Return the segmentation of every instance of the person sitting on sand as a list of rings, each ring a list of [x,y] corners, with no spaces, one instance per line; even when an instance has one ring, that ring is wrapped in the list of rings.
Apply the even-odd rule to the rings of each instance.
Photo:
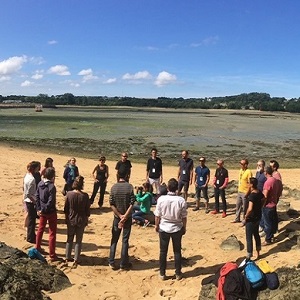
[[[151,205],[153,196],[152,193],[152,188],[151,183],[147,182],[142,185],[142,187],[139,187],[136,196],[136,201],[141,205],[137,205],[133,206],[133,213],[132,215],[133,223],[137,223],[143,226],[147,226],[151,223],[150,222],[147,218],[147,216],[150,212]]]
[[[245,217],[246,236],[247,252],[247,258],[251,258],[253,255],[253,236],[255,241],[257,256],[258,259],[260,253],[261,247],[261,241],[259,233],[259,224],[261,219],[262,213],[262,207],[264,203],[265,198],[262,192],[258,190],[258,182],[257,178],[252,177],[249,179],[251,192],[248,197],[248,208]]]

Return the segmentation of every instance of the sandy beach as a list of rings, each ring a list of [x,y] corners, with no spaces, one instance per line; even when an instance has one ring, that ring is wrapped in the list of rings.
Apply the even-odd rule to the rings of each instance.
[[[229,206],[228,215],[225,219],[218,215],[205,214],[203,209],[197,212],[191,211],[194,204],[194,198],[189,198],[187,233],[183,238],[182,247],[182,254],[184,258],[183,272],[185,277],[180,281],[173,280],[174,268],[172,248],[169,246],[167,280],[162,282],[158,278],[158,264],[159,249],[158,236],[153,227],[142,228],[134,225],[131,233],[129,255],[134,268],[129,271],[114,271],[109,268],[107,263],[111,234],[111,227],[113,216],[108,201],[108,194],[106,194],[103,209],[99,210],[97,206],[97,197],[91,209],[91,215],[89,224],[85,231],[80,265],[75,269],[57,264],[71,280],[72,287],[55,294],[48,294],[53,299],[80,299],[85,298],[93,300],[142,299],[198,299],[202,279],[212,274],[223,264],[228,261],[234,261],[246,255],[246,249],[238,251],[225,251],[220,248],[221,242],[233,233],[245,245],[245,230],[237,224],[232,224],[236,198],[231,194],[227,199]],[[0,175],[1,182],[0,207],[0,241],[12,246],[19,248],[26,252],[32,245],[27,243],[25,239],[24,216],[22,209],[22,187],[27,163],[33,160],[38,160],[43,164],[47,157],[53,157],[57,175],[55,183],[57,187],[58,228],[57,239],[57,253],[59,257],[64,257],[66,237],[66,227],[63,213],[64,197],[60,192],[65,182],[62,177],[64,166],[69,157],[50,153],[44,153],[0,145],[0,161],[2,168]],[[296,266],[300,260],[300,251],[291,247],[285,232],[287,228],[299,228],[299,219],[291,219],[287,216],[280,222],[277,242],[262,249],[262,257],[268,260],[271,265],[276,268],[283,266]],[[76,157],[80,173],[85,177],[85,190],[90,196],[94,182],[91,173],[98,161]],[[287,188],[300,190],[300,169],[280,169],[284,184]],[[133,157],[129,157],[133,166],[132,171],[131,182],[134,186],[142,184],[145,180],[146,164],[136,164]],[[177,166],[163,166],[164,181],[177,176]],[[107,161],[110,171],[110,175],[107,190],[116,182],[115,169],[116,161]],[[300,211],[300,199],[296,199],[285,196],[283,200],[290,203],[291,208]],[[237,180],[238,170],[229,170],[230,180]],[[208,160],[207,164],[213,175],[216,166],[214,162]],[[45,232],[43,247],[48,252],[47,240],[49,236]],[[119,241],[116,257],[119,263],[121,241]],[[250,168],[253,172],[256,162],[250,161]],[[210,198],[210,208],[213,209],[214,200]],[[194,192],[195,186],[190,186],[190,192]]]

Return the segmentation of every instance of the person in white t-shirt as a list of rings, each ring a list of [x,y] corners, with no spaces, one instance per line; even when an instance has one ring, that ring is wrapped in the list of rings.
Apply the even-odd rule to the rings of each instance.
[[[166,264],[169,241],[172,240],[175,262],[175,276],[177,280],[181,280],[183,276],[181,270],[182,261],[181,250],[181,240],[186,231],[187,217],[187,205],[185,199],[182,197],[177,195],[176,192],[178,189],[178,181],[173,178],[168,181],[168,194],[161,196],[158,200],[154,214],[155,214],[155,230],[159,233],[160,247],[160,254],[159,258],[160,266],[160,272],[159,276],[163,281],[167,278],[165,273],[166,271]]]

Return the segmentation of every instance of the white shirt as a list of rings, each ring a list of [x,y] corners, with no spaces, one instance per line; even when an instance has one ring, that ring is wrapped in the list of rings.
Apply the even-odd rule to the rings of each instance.
[[[167,233],[174,233],[180,231],[183,226],[182,219],[187,217],[187,205],[185,199],[172,193],[168,193],[167,195],[160,196],[157,203],[156,208],[154,212],[155,216],[160,217],[160,222],[159,227],[160,231],[163,231]]]
[[[32,202],[30,198],[34,199],[35,201],[36,193],[36,184],[35,179],[31,173],[26,173],[25,177],[24,178],[24,201],[27,202]]]

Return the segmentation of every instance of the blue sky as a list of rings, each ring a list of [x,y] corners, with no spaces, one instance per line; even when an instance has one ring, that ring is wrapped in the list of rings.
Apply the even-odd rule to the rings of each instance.
[[[37,95],[41,93],[51,95],[70,93],[77,95],[152,97],[203,97],[222,96],[253,92],[267,92],[273,97],[300,98],[300,1],[292,0],[150,0],[28,0],[3,0],[0,4],[0,95]]]

